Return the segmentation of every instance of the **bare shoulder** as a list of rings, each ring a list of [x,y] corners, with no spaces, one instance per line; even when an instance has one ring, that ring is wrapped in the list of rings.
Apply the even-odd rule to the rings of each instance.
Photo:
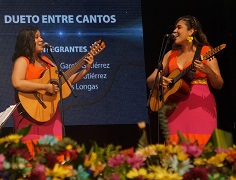
[[[27,64],[29,62],[27,58],[22,56],[18,57],[14,62],[15,64],[18,63],[16,64],[20,63]]]

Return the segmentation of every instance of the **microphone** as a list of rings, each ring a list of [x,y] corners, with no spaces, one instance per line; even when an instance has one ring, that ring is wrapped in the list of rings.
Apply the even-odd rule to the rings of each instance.
[[[43,47],[46,48],[52,48],[54,47],[50,45],[46,42],[44,42]]]
[[[176,34],[178,33],[171,33],[173,34],[168,34],[164,35],[169,39],[171,39],[175,40],[178,35]]]

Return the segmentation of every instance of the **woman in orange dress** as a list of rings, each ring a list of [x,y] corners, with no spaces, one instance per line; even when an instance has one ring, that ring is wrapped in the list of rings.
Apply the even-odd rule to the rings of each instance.
[[[168,125],[170,138],[170,142],[179,142],[178,130],[185,136],[184,137],[192,142],[197,140],[199,144],[204,145],[207,143],[212,133],[217,126],[217,115],[216,102],[213,93],[211,92],[211,88],[217,89],[221,89],[224,83],[218,64],[217,59],[214,57],[207,59],[200,60],[200,56],[197,56],[197,59],[193,59],[197,48],[200,48],[200,55],[205,55],[211,48],[206,36],[203,32],[199,21],[193,16],[188,15],[179,18],[175,24],[175,28],[173,32],[174,38],[172,49],[165,54],[162,62],[163,72],[163,80],[161,84],[164,89],[171,87],[172,83],[173,77],[169,78],[170,75],[175,69],[182,73],[188,67],[192,64],[192,70],[185,74],[182,80],[188,80],[190,91],[188,95],[179,96],[176,107],[168,117]],[[147,86],[151,89],[154,83],[158,70],[157,67],[147,79]]]
[[[59,92],[59,88],[58,84],[44,83],[46,84],[30,81],[29,80],[41,78],[46,69],[47,69],[56,65],[49,59],[41,54],[44,48],[44,42],[42,37],[38,28],[34,27],[30,27],[20,31],[17,37],[15,47],[15,52],[12,59],[13,63],[12,72],[12,84],[15,90],[15,102],[18,102],[18,92],[31,93],[42,90],[53,95]],[[43,136],[46,135],[51,135],[55,137],[59,140],[63,138],[63,124],[58,106],[54,114],[50,120],[44,122],[40,122],[34,119],[27,114],[27,110],[25,111],[20,104],[15,112],[13,113],[14,129],[16,131],[31,124],[31,128],[29,133],[24,137],[23,137],[22,141],[27,144],[32,155],[34,155],[33,147],[31,142],[35,142]],[[72,84],[74,84],[79,81],[89,72],[94,60],[92,53],[88,55],[85,59],[86,64],[86,68],[68,77],[68,81]]]

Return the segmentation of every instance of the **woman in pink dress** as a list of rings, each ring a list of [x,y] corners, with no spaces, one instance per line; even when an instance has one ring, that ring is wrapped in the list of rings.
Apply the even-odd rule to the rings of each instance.
[[[206,36],[202,30],[200,22],[195,17],[188,15],[178,18],[175,24],[175,28],[172,34],[174,42],[171,50],[164,55],[162,63],[162,73],[157,77],[162,77],[162,86],[164,93],[168,97],[165,102],[166,106],[171,98],[173,102],[173,97],[178,94],[178,96],[175,102],[177,107],[168,115],[169,138],[170,142],[179,142],[178,130],[185,136],[184,137],[192,142],[197,140],[199,144],[204,145],[207,143],[212,133],[217,127],[217,119],[216,102],[213,93],[211,92],[211,88],[217,89],[221,89],[224,83],[223,79],[221,75],[217,60],[214,56],[209,59],[200,59],[200,55],[205,55],[211,48]],[[171,88],[180,81],[190,89],[186,96],[178,91],[170,95],[166,92],[171,92]],[[147,84],[150,89],[156,81],[157,67],[147,79]],[[173,82],[175,78],[174,74],[183,76],[179,81]],[[195,60],[194,56],[198,48],[199,54]],[[156,88],[159,88],[156,84]]]
[[[30,27],[20,31],[16,39],[15,52],[12,59],[13,60],[12,77],[12,84],[15,90],[15,102],[18,102],[18,92],[31,93],[39,91],[44,91],[53,95],[58,94],[60,90],[58,84],[50,83],[41,83],[29,80],[36,79],[40,79],[45,71],[46,70],[56,65],[49,59],[41,54],[44,48],[44,42],[42,37],[38,28],[34,27]],[[34,155],[33,144],[44,135],[51,135],[60,140],[63,136],[63,126],[60,112],[58,106],[57,107],[53,116],[48,120],[43,122],[36,120],[27,113],[27,109],[24,109],[20,104],[15,112],[13,113],[14,129],[16,131],[24,127],[31,125],[30,132],[22,139],[24,143],[28,146],[32,156]],[[86,68],[68,77],[68,81],[72,84],[74,84],[79,81],[89,72],[92,65],[94,61],[93,55],[89,53],[87,57],[84,59],[86,63]]]

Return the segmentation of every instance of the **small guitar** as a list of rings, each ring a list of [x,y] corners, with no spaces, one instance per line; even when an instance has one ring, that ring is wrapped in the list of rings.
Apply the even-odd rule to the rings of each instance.
[[[45,122],[51,119],[54,114],[55,114],[59,100],[60,100],[60,93],[57,93],[53,95],[46,93],[47,92],[42,90],[32,93],[30,93],[18,92],[18,97],[21,104],[25,111],[34,119],[40,122]],[[104,41],[100,40],[91,45],[89,52],[72,66],[67,71],[63,72],[66,79],[70,79],[68,78],[75,73],[86,63],[85,61],[86,57],[88,54],[92,54],[94,56],[98,54],[106,47]],[[49,69],[45,70],[41,78],[39,79],[33,79],[29,81],[40,83],[43,84],[50,83],[54,83],[59,84],[58,69],[55,67],[50,67]],[[62,98],[66,98],[67,97],[71,94],[71,90],[69,86],[66,81],[64,78],[61,78],[61,86]]]
[[[176,69],[167,77],[172,79],[172,82],[168,87],[163,90],[163,100],[158,90],[158,87],[154,87],[150,100],[150,109],[155,112],[156,111],[158,111],[167,101],[170,102],[174,102],[178,101],[178,100],[181,95],[185,95],[189,94],[191,88],[189,84],[184,81],[183,78],[194,66],[194,59],[193,61],[190,66],[189,66],[185,69],[182,71],[178,70],[180,69]],[[226,47],[226,44],[222,44],[212,49],[206,53],[206,54],[199,58],[197,59],[209,59],[216,54],[222,50]]]

